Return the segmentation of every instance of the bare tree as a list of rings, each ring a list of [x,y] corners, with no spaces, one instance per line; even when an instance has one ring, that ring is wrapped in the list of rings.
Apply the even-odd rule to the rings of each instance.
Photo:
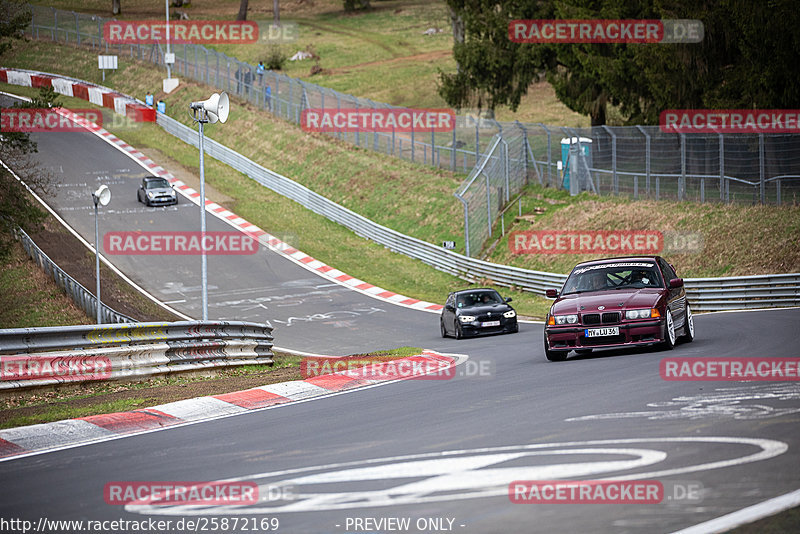
[[[18,226],[29,230],[38,227],[46,213],[41,210],[28,192],[30,189],[41,195],[53,195],[53,177],[50,172],[40,167],[32,155],[37,152],[37,146],[28,133],[8,131],[0,134],[0,202],[0,258],[8,252],[13,241],[13,233]],[[34,97],[31,102],[18,103],[13,107],[28,108],[47,108],[61,106],[56,100],[57,95],[52,88],[41,88],[38,97]]]
[[[243,21],[247,20],[248,0],[241,0],[239,10],[236,19],[238,21]]]
[[[279,0],[273,0],[273,10],[274,20],[273,25],[276,26],[280,26],[279,4]]]

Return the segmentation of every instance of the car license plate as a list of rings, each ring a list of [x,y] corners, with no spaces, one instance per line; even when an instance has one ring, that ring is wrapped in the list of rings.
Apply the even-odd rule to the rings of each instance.
[[[619,335],[619,327],[610,327],[606,328],[599,328],[585,329],[585,337],[593,337],[612,336]]]
[[[482,322],[481,325],[483,327],[489,327],[498,326],[500,325],[500,321],[498,320],[499,321],[494,321]]]

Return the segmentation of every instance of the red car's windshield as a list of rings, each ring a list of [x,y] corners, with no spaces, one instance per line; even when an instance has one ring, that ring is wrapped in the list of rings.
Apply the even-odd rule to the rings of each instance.
[[[637,262],[621,262],[609,264],[591,265],[574,269],[566,281],[562,294],[587,292],[623,288],[665,287],[655,264],[651,262]]]

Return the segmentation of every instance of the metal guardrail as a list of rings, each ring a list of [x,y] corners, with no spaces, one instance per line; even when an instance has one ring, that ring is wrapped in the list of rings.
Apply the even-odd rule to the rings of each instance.
[[[285,177],[270,170],[210,138],[204,142],[207,154],[241,172],[268,188],[298,203],[304,207],[392,250],[422,261],[438,269],[471,282],[487,282],[544,295],[546,289],[560,289],[567,275],[531,270],[488,262],[468,257],[377,224]],[[800,274],[741,277],[686,279],[684,285],[696,311],[704,311],[791,306],[800,306]],[[195,147],[199,147],[199,135],[191,128],[164,114],[158,114],[157,123],[168,133]]]
[[[29,257],[41,267],[70,298],[90,317],[96,317],[97,304],[95,296],[56,264],[43,252],[23,230],[18,228],[16,235]],[[101,302],[101,322],[106,323],[136,323],[135,319],[116,311],[105,304]]]
[[[0,381],[0,390],[94,380],[122,379],[191,370],[246,364],[272,364],[273,335],[271,326],[259,323],[207,321],[183,321],[170,323],[144,323],[113,325],[84,325],[60,327],[26,328],[0,330]]]
[[[800,274],[778,274],[736,277],[706,278],[685,279],[687,298],[695,311],[712,311],[800,306]]]
[[[241,172],[273,191],[297,202],[304,207],[392,250],[422,261],[438,269],[471,282],[489,282],[502,286],[515,288],[543,295],[548,288],[560,289],[566,279],[566,275],[525,269],[471,258],[385,227],[369,220],[289,179],[266,168],[212,139],[206,138],[205,145],[207,154]],[[687,294],[696,311],[707,311],[784,306],[800,306],[800,274],[685,279]],[[159,114],[156,121],[167,132],[196,147],[199,143],[198,132],[163,114]]]

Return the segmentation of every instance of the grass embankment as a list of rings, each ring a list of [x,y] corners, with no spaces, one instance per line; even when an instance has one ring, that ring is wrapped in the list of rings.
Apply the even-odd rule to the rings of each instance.
[[[451,174],[374,153],[322,136],[309,136],[296,127],[259,111],[234,103],[228,123],[207,128],[213,137],[265,166],[289,177],[379,223],[433,242],[456,240],[463,243],[460,208],[452,195],[461,179]],[[433,302],[442,302],[449,291],[465,287],[464,282],[407,257],[392,252],[308,211],[211,158],[206,158],[206,181],[219,196],[209,193],[209,197],[274,235],[281,237],[304,252],[352,275],[393,291]],[[141,124],[134,128],[105,123],[108,129],[178,175],[198,175],[198,152],[152,124]],[[58,72],[98,82],[91,58],[78,49],[41,42],[31,42],[17,47],[3,60],[3,65],[53,71],[49,58],[56,50],[61,58]],[[105,85],[130,94],[143,94],[146,87],[160,84],[161,73],[153,67],[120,59],[120,67],[116,74],[108,75]],[[166,98],[168,113],[189,123],[185,103],[207,97],[212,90],[195,84],[187,84]],[[542,316],[546,308],[546,300],[517,291],[513,296],[521,314]],[[62,98],[66,107],[92,107],[86,101]],[[0,89],[26,95],[34,94],[34,90],[5,85]]]
[[[253,65],[266,58],[275,45],[287,58],[300,50],[311,50],[319,56],[319,60],[286,61],[282,72],[290,76],[360,97],[400,106],[441,108],[448,107],[438,94],[439,70],[450,73],[457,71],[452,55],[453,37],[447,6],[442,0],[385,0],[373,2],[370,10],[344,14],[341,0],[316,0],[312,2],[280,3],[281,22],[297,24],[298,32],[296,42],[274,45],[264,42],[243,45],[211,44],[207,46]],[[504,121],[539,122],[573,127],[589,125],[589,119],[570,110],[560,102],[550,84],[538,83],[531,86],[516,112],[500,107],[496,112],[497,119]],[[239,8],[239,0],[196,0],[178,10],[184,12],[193,20],[234,20]],[[104,0],[89,0],[78,3],[73,0],[36,0],[34,4],[111,18],[110,3]],[[126,0],[119,20],[159,20],[164,18],[164,6],[149,0]],[[249,5],[248,18],[266,28],[273,21],[272,4],[253,3]],[[323,69],[320,74],[310,75],[311,67],[317,64]],[[71,19],[60,24],[64,28],[73,23]],[[430,35],[423,33],[432,28],[439,31]]]
[[[578,262],[598,258],[598,255],[564,254],[512,254],[508,242],[508,234],[515,231],[538,230],[655,230],[663,232],[699,233],[702,238],[702,248],[699,252],[663,255],[676,266],[680,275],[686,277],[740,276],[760,274],[797,272],[800,264],[800,204],[781,206],[701,204],[689,202],[635,201],[626,198],[600,197],[586,194],[571,198],[567,192],[532,185],[527,187],[522,197],[522,218],[517,217],[517,205],[512,206],[505,215],[506,236],[501,238],[499,224],[495,230],[492,241],[498,243],[487,259],[493,262],[552,272],[567,272]]]
[[[452,196],[462,177],[363,150],[323,136],[305,134],[299,128],[235,101],[228,124],[207,127],[209,135],[269,168],[287,176],[377,222],[436,244],[449,239],[463,245],[461,207]],[[570,198],[565,192],[529,186],[522,199],[524,215],[546,202],[546,212],[530,221],[511,222],[516,208],[509,209],[506,228],[510,230],[535,228],[564,230],[621,229],[685,230],[704,233],[706,247],[703,253],[670,258],[683,276],[712,276],[794,271],[799,247],[789,236],[798,234],[798,207],[723,206],[668,202],[642,202],[586,195]],[[396,292],[439,303],[450,290],[463,287],[464,283],[413,260],[389,252],[271,192],[209,157],[206,163],[207,182],[226,198],[218,202],[309,254],[352,275]],[[108,128],[170,169],[197,175],[197,151],[150,124],[125,129],[111,124]],[[53,50],[59,51],[61,73],[98,80],[92,58],[73,47],[34,42],[19,47],[3,63],[48,71]],[[106,84],[129,94],[143,94],[147,87],[159,86],[162,73],[150,66],[121,58],[119,71],[107,77]],[[501,240],[488,259],[538,270],[567,272],[573,264],[589,257],[570,255],[511,255],[506,242]],[[187,102],[205,98],[213,89],[190,82],[166,97],[168,113],[188,124]],[[542,317],[549,301],[522,292],[514,292],[515,303],[521,314]],[[86,102],[75,100],[76,105],[86,107]]]
[[[86,324],[93,322],[64,292],[60,290],[44,271],[27,256],[21,244],[15,242],[8,254],[0,259],[0,329],[19,328],[34,326],[56,326]]]

